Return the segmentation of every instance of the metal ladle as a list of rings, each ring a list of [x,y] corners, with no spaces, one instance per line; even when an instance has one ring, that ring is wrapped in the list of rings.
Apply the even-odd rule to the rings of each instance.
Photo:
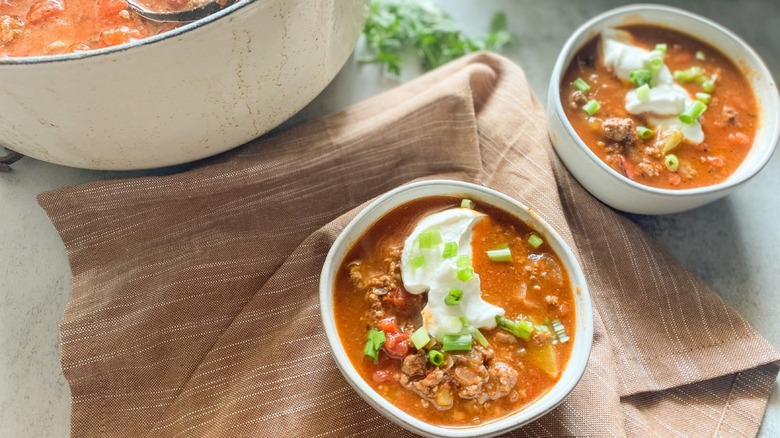
[[[185,23],[195,21],[210,15],[235,3],[240,0],[228,0],[221,2],[217,0],[213,0],[191,9],[187,9],[179,11],[165,12],[151,10],[137,0],[127,0],[128,8],[140,16],[156,22],[172,22]]]

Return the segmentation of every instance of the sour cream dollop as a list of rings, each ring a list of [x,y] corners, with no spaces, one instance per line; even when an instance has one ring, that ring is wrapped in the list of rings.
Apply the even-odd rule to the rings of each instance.
[[[472,227],[486,215],[473,210],[465,208],[453,208],[424,217],[405,241],[401,257],[401,274],[406,290],[414,294],[428,293],[427,305],[422,310],[423,325],[430,335],[441,341],[444,335],[458,333],[461,329],[460,318],[465,316],[471,325],[481,328],[494,328],[496,324],[495,317],[504,314],[504,309],[485,302],[481,297],[480,280],[478,272],[468,281],[461,281],[457,276],[459,269],[457,265],[458,256],[471,256]],[[424,249],[420,247],[419,238],[421,234],[430,230],[437,230],[441,237],[441,242]],[[455,305],[446,305],[445,299],[451,289],[462,290],[462,301]],[[456,242],[458,246],[457,257],[442,258],[444,246],[448,242]],[[424,257],[425,263],[419,267],[412,266],[412,259],[420,256]]]
[[[698,144],[704,141],[704,135],[700,124],[697,120],[690,124],[686,124],[680,121],[678,117],[693,100],[685,89],[675,83],[673,76],[665,64],[653,74],[649,96],[648,100],[640,101],[636,89],[629,91],[626,96],[625,108],[631,114],[635,115],[644,114],[652,128],[659,130],[679,130],[685,138],[693,143]],[[631,71],[645,69],[648,63],[656,59],[663,59],[663,54],[656,51],[649,51],[631,44],[632,38],[631,34],[625,31],[611,28],[603,31],[601,35],[604,65],[613,71],[616,76],[622,80],[629,81]]]

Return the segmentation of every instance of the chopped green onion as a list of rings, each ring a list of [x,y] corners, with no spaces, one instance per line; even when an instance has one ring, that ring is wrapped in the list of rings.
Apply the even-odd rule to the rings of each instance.
[[[489,344],[487,340],[481,332],[477,328],[470,324],[465,316],[464,317],[460,317],[460,321],[464,329],[469,332],[478,343],[484,347],[487,347]]]
[[[378,359],[379,351],[385,343],[386,339],[385,335],[383,331],[373,328],[368,331],[367,335],[367,339],[366,343],[364,347],[364,355],[371,358],[375,363]]]
[[[666,54],[667,52],[667,48],[668,48],[666,43],[659,43],[658,45],[657,43],[654,49],[655,50],[662,53]]]
[[[430,229],[432,230],[427,230],[419,234],[418,239],[420,249],[429,249],[434,247],[432,246],[442,243],[442,239],[439,231],[435,229]]]
[[[473,278],[474,274],[474,270],[470,267],[467,268],[459,269],[456,275],[459,280],[463,282],[467,282]]]
[[[571,85],[576,89],[582,92],[587,92],[591,88],[589,84],[581,78],[579,77],[574,81],[573,81]]]
[[[647,69],[654,73],[654,72],[658,72],[664,65],[663,58],[661,57],[653,57],[647,61],[645,65],[646,65]]]
[[[499,327],[522,339],[526,340],[530,339],[531,334],[534,329],[534,324],[527,320],[521,319],[517,321],[513,321],[503,316],[496,316],[496,322]]]
[[[645,84],[640,87],[636,89],[636,93],[637,99],[641,102],[647,102],[650,98],[650,86],[647,84]]]
[[[702,82],[701,84],[703,91],[707,93],[711,93],[714,89],[715,81],[714,79],[710,79]]]
[[[462,290],[456,289],[451,289],[448,293],[444,300],[446,305],[451,306],[457,305],[461,302],[463,298],[463,294]]]
[[[697,51],[695,55],[695,58],[700,61],[705,61],[706,59],[705,55],[703,51]]]
[[[475,208],[475,204],[472,200],[468,199],[463,199],[461,202],[461,208],[473,209]]]
[[[425,258],[422,254],[417,256],[413,257],[410,261],[412,268],[419,268],[424,266],[426,262]]]
[[[444,360],[444,355],[442,352],[435,350],[430,350],[428,353],[428,361],[433,365],[437,367],[441,366],[443,364]]]
[[[442,330],[446,333],[459,333],[463,330],[463,326],[461,321],[457,317],[451,316],[453,317],[445,317],[441,322],[441,326]]]
[[[600,108],[601,107],[600,103],[596,100],[592,99],[583,106],[583,110],[590,116],[591,116],[597,112]]]
[[[686,83],[694,81],[702,77],[702,71],[701,67],[697,66],[693,66],[686,70],[676,70],[672,73],[675,80],[682,83]]]
[[[505,242],[496,246],[495,249],[502,249],[509,248],[509,243]]]
[[[559,319],[555,319],[551,324],[554,331],[560,343],[567,343],[570,339],[566,332],[565,328]]]
[[[471,267],[471,258],[467,255],[459,255],[456,262],[456,267],[460,269]]]
[[[631,71],[629,75],[630,79],[637,87],[641,87],[642,85],[649,84],[652,79],[652,71],[645,69],[635,70]]]
[[[695,101],[681,113],[679,117],[679,120],[686,124],[691,124],[695,122],[698,118],[707,108],[705,104],[699,101]]]
[[[458,251],[458,246],[457,242],[447,242],[444,244],[444,248],[442,254],[442,258],[444,259],[451,258],[456,256]]]
[[[638,126],[636,129],[638,135],[640,139],[646,140],[651,138],[653,136],[654,132],[653,130],[648,128],[644,126]]]
[[[535,249],[539,247],[539,246],[543,244],[543,239],[533,232],[529,237],[528,239],[528,243]]]
[[[711,95],[709,93],[701,92],[696,92],[695,95],[696,99],[700,101],[705,104],[706,104],[710,103],[711,99]]]
[[[472,339],[473,339],[471,334],[454,334],[450,335],[444,335],[442,343],[443,348],[442,348],[444,352],[453,351],[468,351],[472,349]]]
[[[671,171],[676,171],[679,167],[679,160],[677,156],[673,154],[667,154],[664,159],[664,163],[667,169]]]
[[[490,250],[486,251],[489,260],[499,262],[508,262],[512,260],[511,252],[509,248],[505,248],[501,249]]]
[[[410,339],[417,350],[421,349],[430,342],[430,337],[424,327],[420,327],[411,335]]]

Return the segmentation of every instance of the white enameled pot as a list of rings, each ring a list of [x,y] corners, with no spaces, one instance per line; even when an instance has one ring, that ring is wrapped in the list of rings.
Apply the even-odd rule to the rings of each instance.
[[[626,212],[642,214],[667,214],[693,209],[726,196],[758,173],[769,160],[776,148],[780,134],[780,99],[775,81],[765,64],[752,48],[732,32],[712,21],[684,10],[665,6],[637,4],[613,9],[593,18],[576,30],[563,47],[556,62],[549,85],[547,113],[549,134],[555,150],[572,175],[593,195],[609,206]],[[726,180],[715,185],[683,190],[660,189],[640,184],[625,177],[601,161],[578,136],[564,113],[560,95],[560,82],[566,69],[582,46],[606,28],[631,24],[646,24],[675,29],[716,47],[742,70],[754,92],[759,110],[759,123],[752,149],[740,167]]]
[[[0,145],[40,160],[76,167],[98,169],[144,169],[184,163],[216,154],[248,142],[275,127],[305,106],[334,78],[355,47],[367,13],[366,0],[245,0],[208,17],[161,35],[119,46],[87,52],[41,57],[0,59]]]

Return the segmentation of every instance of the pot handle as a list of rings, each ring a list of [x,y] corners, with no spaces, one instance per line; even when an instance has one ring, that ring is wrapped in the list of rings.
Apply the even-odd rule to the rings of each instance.
[[[0,156],[0,173],[4,173],[11,172],[13,169],[9,166],[25,156],[17,152],[13,151],[7,149],[8,153],[4,156]]]

